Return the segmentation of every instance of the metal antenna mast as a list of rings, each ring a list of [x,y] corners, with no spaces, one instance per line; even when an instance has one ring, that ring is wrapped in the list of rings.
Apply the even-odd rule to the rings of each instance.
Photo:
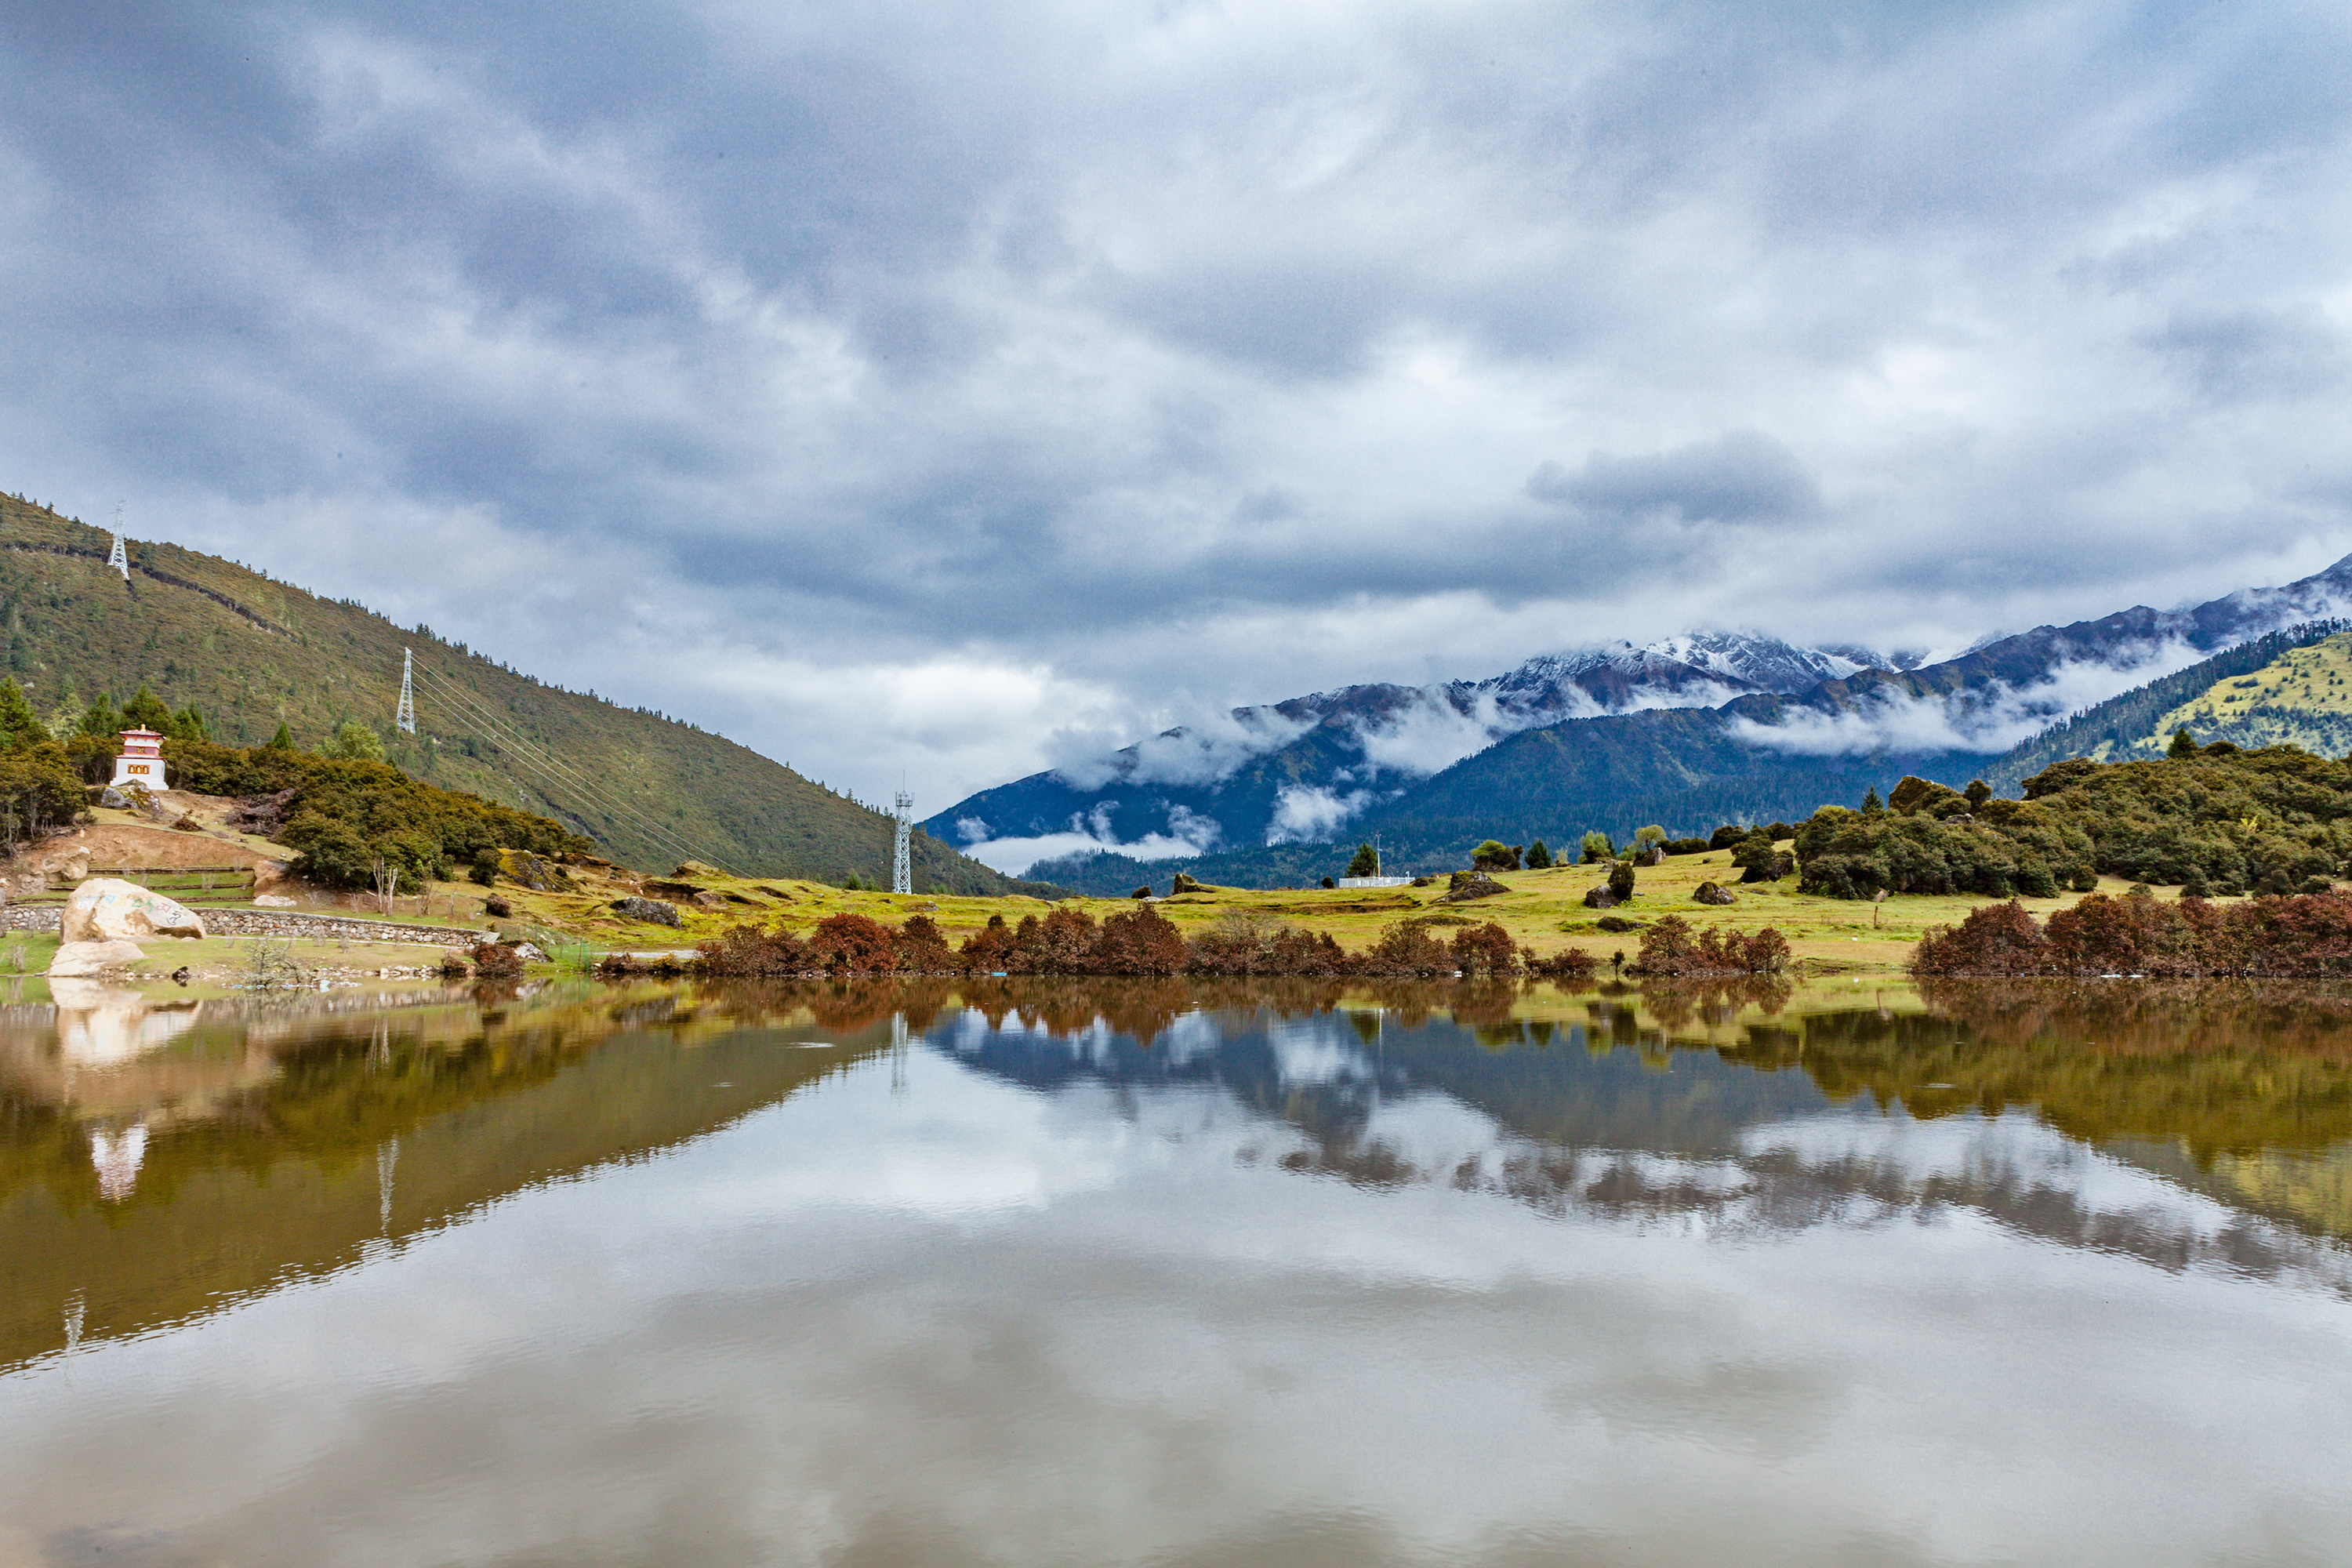
[[[129,580],[127,554],[121,531],[121,505],[117,505],[111,547],[106,564],[110,568],[117,571],[127,584]]]
[[[404,669],[395,721],[397,730],[413,735],[416,732],[412,683],[413,667],[413,650],[404,647]]]
[[[895,797],[895,840],[892,891],[898,894],[911,894],[910,842],[913,798],[902,788]]]

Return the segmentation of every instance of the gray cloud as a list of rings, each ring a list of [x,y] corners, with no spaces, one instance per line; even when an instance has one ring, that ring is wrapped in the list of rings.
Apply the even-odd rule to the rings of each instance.
[[[1766,618],[1790,636],[1920,644],[2288,578],[2352,548],[2339,436],[2347,415],[2347,22],[2325,5],[1676,5],[1566,16],[1498,2],[1351,15],[1177,6],[1086,16],[1016,3],[962,12],[699,5],[149,7],[97,28],[74,6],[13,8],[0,85],[0,484],[241,559],[434,625],[550,677],[681,712],[872,795],[909,774],[928,802],[1047,763],[1058,731],[1140,739],[1184,715],[1360,680],[1480,676],[1560,643]]]
[[[1769,437],[1754,432],[1735,432],[1711,441],[1696,442],[1654,456],[1623,458],[1594,451],[1577,473],[1547,460],[1529,479],[1527,489],[1536,500],[1579,508],[1591,514],[1624,522],[1665,513],[1685,521],[1764,522],[1793,521],[1817,510],[1822,501],[1815,481],[1790,452]]]
[[[2337,390],[2352,373],[2352,342],[2317,307],[2308,304],[2288,310],[2178,311],[2161,330],[2147,334],[2143,341],[2201,395],[2220,402],[2305,397]]]

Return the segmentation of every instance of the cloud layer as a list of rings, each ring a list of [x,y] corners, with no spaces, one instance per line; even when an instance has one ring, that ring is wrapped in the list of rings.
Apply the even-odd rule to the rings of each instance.
[[[871,796],[908,780],[927,804],[1069,758],[1069,735],[1125,743],[1205,711],[1352,682],[1488,675],[1541,649],[1720,621],[1803,637],[1914,647],[2299,576],[2352,548],[2351,156],[2352,25],[2336,5],[2058,4],[1557,9],[1391,0],[1377,5],[616,6],[152,8],[102,29],[72,6],[16,7],[0,68],[0,485],[230,556],[434,626],[555,679],[682,713]]]

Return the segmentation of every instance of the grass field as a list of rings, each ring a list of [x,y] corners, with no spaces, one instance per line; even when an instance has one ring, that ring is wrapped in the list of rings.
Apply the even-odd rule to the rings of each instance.
[[[1443,879],[1427,888],[1276,891],[1216,889],[1155,900],[1154,907],[1191,936],[1234,910],[1270,915],[1333,937],[1350,951],[1370,947],[1384,927],[1404,918],[1425,918],[1447,924],[1496,921],[1541,956],[1578,945],[1606,963],[1621,950],[1630,959],[1639,946],[1639,931],[1604,932],[1581,901],[1587,890],[1605,880],[1607,867],[1580,866],[1499,874],[1507,893],[1461,904],[1445,903]],[[1769,924],[1787,936],[1802,973],[1896,973],[1927,930],[1956,923],[1990,900],[1970,895],[1892,898],[1878,905],[1800,894],[1795,879],[1732,889],[1738,901],[1726,908],[1697,904],[1691,897],[1701,882],[1738,876],[1726,852],[1675,857],[1638,871],[1635,900],[1608,913],[1643,924],[1677,913],[1696,926],[1748,931]],[[710,875],[695,879],[727,901],[716,910],[681,904],[679,929],[625,920],[610,909],[614,889],[595,886],[570,893],[539,893],[500,886],[516,913],[504,926],[562,933],[606,949],[678,949],[745,921],[803,931],[829,915],[849,911],[894,925],[914,912],[932,915],[953,942],[981,928],[993,913],[1012,922],[1055,907],[1041,899],[909,896],[848,891],[812,882],[770,879],[755,881]],[[1098,918],[1133,906],[1127,900],[1083,899],[1069,901]],[[2038,917],[2077,901],[2083,895],[2022,900]],[[2107,878],[2098,890],[2120,895],[2127,884]],[[436,885],[435,893],[469,891],[462,884]]]

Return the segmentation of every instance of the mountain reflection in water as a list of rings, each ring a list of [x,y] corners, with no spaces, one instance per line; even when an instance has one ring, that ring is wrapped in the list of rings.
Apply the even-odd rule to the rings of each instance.
[[[0,1561],[317,1560],[323,1518],[366,1517],[373,1560],[1416,1562],[2074,1560],[2271,1559],[2352,1545],[2352,1518],[2292,1477],[2352,1438],[2325,1351],[2352,1331],[2352,990],[2220,984],[1529,986],[1004,980],[813,986],[563,986],[376,1001],[171,1005],[94,991],[0,1010]],[[2210,1419],[2260,1514],[2205,1507],[2185,1485],[2114,1538],[2074,1535],[2068,1486],[2129,1449],[2148,1475],[2198,1476],[2202,1458],[2149,1436]],[[213,1501],[238,1460],[190,1436],[268,1422],[433,1507],[388,1518],[299,1459],[262,1458],[242,1514]],[[1426,1420],[1465,1453],[1509,1430],[1529,1481],[1501,1459],[1472,1478],[1412,1436]],[[2058,1479],[1963,1519],[1930,1484],[1948,1467],[1991,1497],[2043,1466]],[[2148,1364],[2139,1334],[2164,1347],[2162,1392],[2096,1384]],[[2098,1400],[2172,1402],[2105,1437]],[[1776,1486],[1853,1483],[1775,1512]],[[2047,1451],[2000,1454],[2008,1418]],[[1710,1502],[1643,1489],[1669,1474]]]

